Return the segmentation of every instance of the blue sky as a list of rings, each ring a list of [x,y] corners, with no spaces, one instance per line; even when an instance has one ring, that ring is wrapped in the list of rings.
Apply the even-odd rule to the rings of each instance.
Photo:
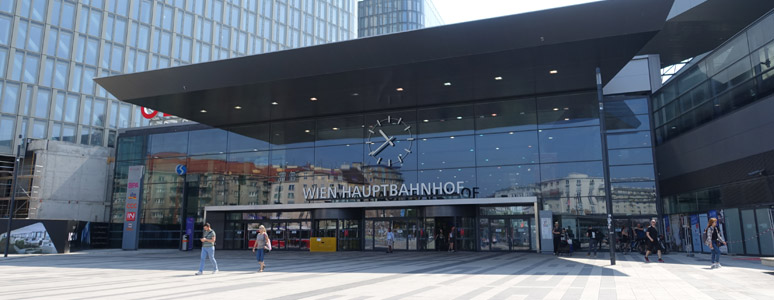
[[[450,24],[482,19],[546,9],[583,3],[594,2],[598,0],[432,0],[446,24]]]

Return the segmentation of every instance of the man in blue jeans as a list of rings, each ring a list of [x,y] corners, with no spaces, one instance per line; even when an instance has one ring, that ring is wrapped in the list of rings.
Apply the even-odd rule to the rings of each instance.
[[[599,231],[595,229],[594,230],[592,226],[589,226],[586,234],[589,239],[589,247],[588,251],[587,256],[590,256],[592,251],[594,252],[594,256],[596,257],[597,255],[597,251],[599,247],[600,238],[601,236]]]
[[[214,257],[214,244],[216,240],[216,236],[209,223],[205,223],[203,230],[203,238],[199,239],[202,243],[202,247],[199,270],[195,275],[202,275],[206,257],[212,262],[214,266],[214,270],[211,274],[216,274],[218,271],[218,266],[216,261]]]

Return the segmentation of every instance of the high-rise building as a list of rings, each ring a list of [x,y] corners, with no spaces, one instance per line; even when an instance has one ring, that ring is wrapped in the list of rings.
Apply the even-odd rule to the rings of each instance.
[[[443,25],[444,23],[440,15],[433,4],[432,0],[360,0],[358,3],[358,37],[365,37],[399,32]]]
[[[163,118],[165,114],[119,101],[95,83],[93,78],[151,70],[339,41],[354,37],[354,2],[349,0],[97,0],[72,1],[65,0],[2,0],[0,4],[0,168],[0,217],[7,214],[6,204],[10,194],[10,178],[16,146],[27,138],[114,148],[118,129],[147,126],[153,118]],[[28,179],[18,196],[24,201],[42,197],[32,193],[33,179]],[[80,165],[56,166],[52,168],[78,170]],[[37,176],[38,168],[26,168],[30,176]],[[100,154],[103,162],[111,155],[109,149]],[[28,166],[42,165],[34,162],[31,158],[24,163]],[[65,145],[69,152],[81,151],[71,145]],[[61,201],[73,201],[79,197],[73,195]],[[102,162],[103,170],[87,174],[108,173]]]

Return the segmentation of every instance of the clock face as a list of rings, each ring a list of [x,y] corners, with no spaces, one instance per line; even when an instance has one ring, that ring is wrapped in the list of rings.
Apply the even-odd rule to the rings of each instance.
[[[394,118],[389,116],[385,119],[376,121],[376,124],[369,126],[367,143],[368,147],[368,155],[376,160],[376,164],[383,164],[390,167],[396,164],[403,164],[406,157],[412,153],[412,149],[414,138],[411,131],[412,126],[404,122],[402,118]],[[404,140],[398,140],[397,136],[409,136]]]

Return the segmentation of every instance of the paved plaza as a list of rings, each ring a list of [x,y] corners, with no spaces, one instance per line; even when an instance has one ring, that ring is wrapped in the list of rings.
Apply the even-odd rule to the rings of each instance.
[[[371,252],[340,252],[336,253],[276,252],[267,255],[267,267],[264,273],[256,273],[258,266],[250,251],[215,251],[221,272],[211,275],[212,266],[207,262],[205,275],[193,276],[199,264],[199,252],[181,252],[173,250],[92,250],[64,255],[18,256],[0,260],[0,272],[4,279],[0,293],[0,299],[227,299],[231,297],[262,299],[624,299],[772,299],[774,292],[774,268],[762,266],[760,261],[744,257],[722,257],[723,268],[711,271],[707,254],[689,258],[684,254],[665,255],[665,263],[643,263],[641,255],[619,255],[617,265],[610,267],[607,255],[589,258],[583,252],[571,257],[557,257],[532,253],[398,252],[391,254]]]

